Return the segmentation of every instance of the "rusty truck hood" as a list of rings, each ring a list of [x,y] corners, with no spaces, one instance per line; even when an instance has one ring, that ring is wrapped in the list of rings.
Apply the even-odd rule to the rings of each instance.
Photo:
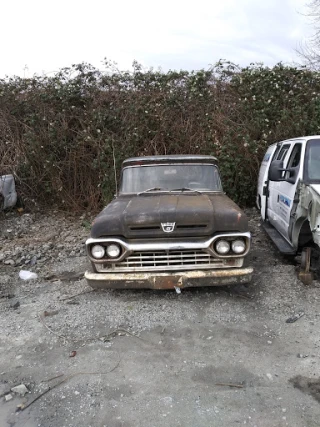
[[[186,236],[194,237],[209,236],[217,232],[230,232],[234,231],[243,232],[248,231],[248,223],[245,215],[236,204],[223,193],[195,193],[176,193],[146,194],[131,196],[120,196],[113,200],[94,220],[91,231],[91,237],[96,238],[107,236],[122,236],[129,239],[152,238],[170,238]],[[174,224],[174,230],[168,233],[164,232],[162,224]]]

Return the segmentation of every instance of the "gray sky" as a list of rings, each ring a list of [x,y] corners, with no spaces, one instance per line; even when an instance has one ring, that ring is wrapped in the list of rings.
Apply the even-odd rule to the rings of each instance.
[[[286,63],[298,60],[295,50],[299,44],[312,30],[307,17],[304,17],[306,0],[157,0],[3,0],[1,4],[2,19],[0,29],[1,44],[0,77],[11,75],[29,76],[35,73],[49,73],[74,63],[89,62],[101,69],[104,56],[118,63],[120,69],[129,69],[134,59],[146,66],[161,67],[165,70],[170,69],[193,69],[206,68],[223,58],[244,66],[248,65],[252,62],[262,62],[271,66],[280,61]]]

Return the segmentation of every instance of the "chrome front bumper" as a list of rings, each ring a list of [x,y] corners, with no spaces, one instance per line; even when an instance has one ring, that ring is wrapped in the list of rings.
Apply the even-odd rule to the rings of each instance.
[[[207,286],[219,286],[241,284],[250,282],[252,278],[253,269],[249,267],[247,268],[242,268],[207,270],[201,270],[185,271],[166,273],[101,273],[94,273],[87,271],[85,277],[89,285],[95,289],[106,289],[110,288],[117,289],[143,288],[156,289],[168,289],[194,287]]]

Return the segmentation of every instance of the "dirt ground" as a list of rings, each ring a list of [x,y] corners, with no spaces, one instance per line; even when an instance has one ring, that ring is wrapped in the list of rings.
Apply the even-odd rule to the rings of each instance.
[[[248,211],[253,238],[252,263],[255,270],[253,282],[247,286],[228,288],[208,288],[183,290],[180,295],[173,291],[92,291],[81,277],[88,265],[83,249],[90,218],[67,217],[57,212],[29,214],[8,213],[0,218],[0,427],[73,427],[86,426],[127,427],[174,426],[189,427],[274,426],[307,427],[320,426],[320,283],[316,280],[308,288],[297,279],[293,261],[280,256],[260,229],[258,217],[254,211]],[[18,276],[21,268],[37,272],[38,280],[23,281]],[[10,390],[21,383],[27,387],[28,393],[23,397]],[[286,323],[296,313],[305,313],[296,322]]]

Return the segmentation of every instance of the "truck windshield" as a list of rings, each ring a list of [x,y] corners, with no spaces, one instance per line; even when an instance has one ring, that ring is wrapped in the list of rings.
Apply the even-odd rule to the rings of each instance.
[[[306,150],[305,159],[305,180],[308,182],[320,183],[320,139],[315,139],[308,141]]]
[[[165,165],[157,165],[135,166],[124,168],[122,176],[122,182],[120,190],[121,193],[140,193],[148,190],[151,191],[193,190],[202,191],[222,191],[221,183],[218,170],[215,165],[199,164],[169,164]]]

